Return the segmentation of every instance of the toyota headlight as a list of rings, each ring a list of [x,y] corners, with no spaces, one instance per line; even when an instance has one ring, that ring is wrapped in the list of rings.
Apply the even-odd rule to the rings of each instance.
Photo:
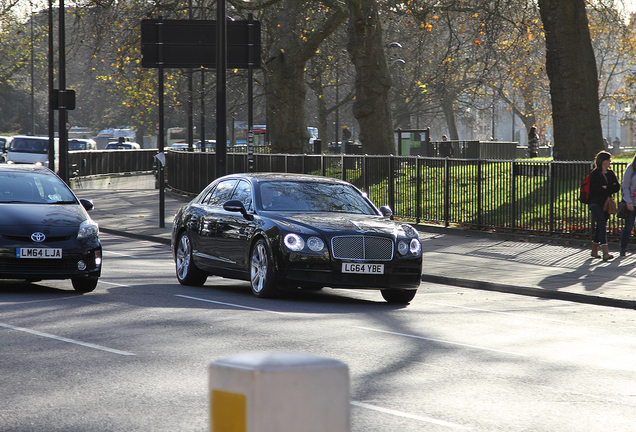
[[[94,220],[89,219],[82,222],[79,228],[78,234],[78,238],[87,238],[93,236],[97,236],[99,232],[98,224],[93,221]]]

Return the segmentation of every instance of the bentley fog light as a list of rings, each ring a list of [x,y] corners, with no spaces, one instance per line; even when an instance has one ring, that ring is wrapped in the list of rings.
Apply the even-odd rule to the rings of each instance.
[[[323,240],[317,237],[310,237],[307,242],[307,245],[309,249],[315,252],[321,251],[325,246]]]
[[[304,240],[297,234],[293,234],[289,233],[284,238],[284,243],[289,250],[296,252],[300,251],[304,248],[305,244]]]
[[[398,251],[400,254],[401,255],[405,255],[408,253],[409,249],[409,245],[404,240],[400,240],[398,244]]]

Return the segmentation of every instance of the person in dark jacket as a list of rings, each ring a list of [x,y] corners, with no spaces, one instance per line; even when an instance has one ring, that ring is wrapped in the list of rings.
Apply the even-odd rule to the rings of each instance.
[[[454,157],[454,150],[453,145],[452,143],[448,141],[448,139],[447,135],[443,135],[442,138],[442,142],[440,143],[439,150],[439,156],[442,157]]]
[[[611,154],[605,151],[601,151],[596,155],[594,169],[590,175],[590,185],[589,208],[596,225],[593,238],[592,250],[591,254],[593,258],[602,258],[598,253],[599,245],[601,246],[603,254],[603,260],[608,261],[614,258],[608,251],[607,236],[606,232],[609,215],[603,208],[606,201],[612,195],[620,190],[620,184],[614,172],[609,168],[611,163]]]
[[[528,154],[529,158],[533,158],[538,157],[539,141],[539,137],[537,133],[537,129],[536,126],[532,126],[528,134]]]
[[[627,256],[627,249],[635,223],[636,217],[635,205],[636,201],[636,154],[632,161],[625,171],[621,183],[622,200],[626,202],[628,214],[621,232],[620,249],[620,256]]]

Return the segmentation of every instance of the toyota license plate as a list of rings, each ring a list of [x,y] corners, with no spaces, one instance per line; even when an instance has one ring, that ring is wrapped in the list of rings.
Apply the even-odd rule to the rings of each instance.
[[[384,274],[384,264],[372,264],[350,263],[342,263],[342,273],[367,274]]]
[[[16,248],[16,257],[19,258],[45,259],[62,259],[62,249],[56,248]]]

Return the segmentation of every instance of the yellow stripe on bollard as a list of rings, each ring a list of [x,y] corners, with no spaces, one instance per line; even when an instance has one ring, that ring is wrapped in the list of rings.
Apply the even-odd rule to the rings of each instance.
[[[242,394],[226,392],[219,390],[212,390],[211,399],[211,406],[212,432],[246,432],[246,396]]]

